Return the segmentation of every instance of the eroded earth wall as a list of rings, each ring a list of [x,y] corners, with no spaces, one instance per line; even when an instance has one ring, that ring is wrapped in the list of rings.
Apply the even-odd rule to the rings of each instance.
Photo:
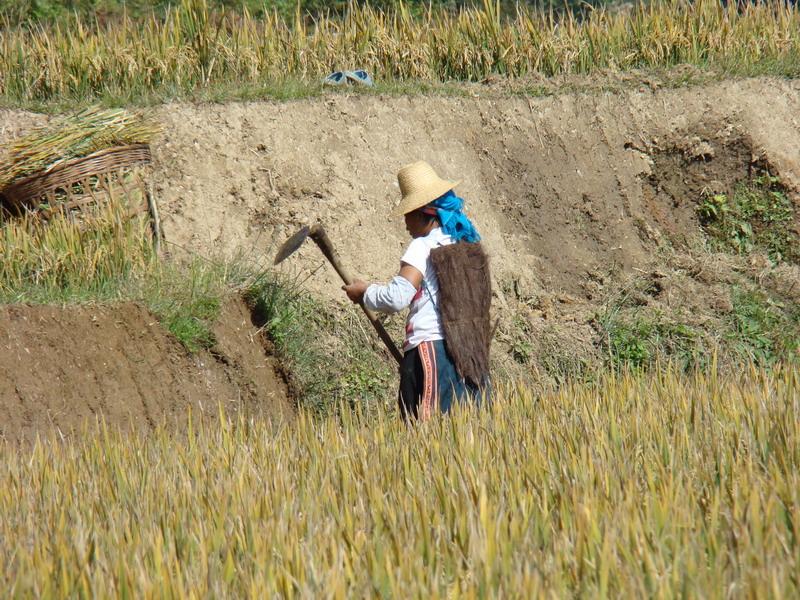
[[[127,303],[104,306],[39,306],[13,305],[0,307],[0,439],[33,439],[38,433],[57,430],[67,437],[88,424],[104,420],[110,429],[149,429],[160,424],[184,424],[191,413],[195,419],[218,416],[221,407],[231,419],[240,413],[282,418],[291,414],[286,387],[243,305],[237,302],[227,305],[213,331],[217,341],[211,353],[188,354],[143,306]]]
[[[698,198],[676,198],[653,192],[654,162],[666,152],[680,157],[671,167],[675,178],[696,163],[726,163],[718,179],[710,172],[707,186],[724,186],[761,158],[795,191],[800,187],[800,82],[754,79],[690,88],[565,94],[547,98],[490,97],[388,97],[333,95],[322,100],[218,105],[173,105],[160,111],[168,131],[155,148],[158,188],[164,207],[168,240],[203,252],[243,249],[257,258],[298,225],[321,221],[347,264],[366,278],[388,278],[395,270],[407,239],[402,220],[387,215],[399,196],[395,175],[400,166],[417,159],[427,160],[445,177],[464,180],[458,189],[487,244],[498,280],[519,280],[525,286],[583,297],[592,292],[592,274],[613,264],[629,270],[646,262],[662,236],[690,238],[698,233],[693,209]],[[307,284],[324,293],[337,291],[335,272],[326,267]],[[319,255],[308,247],[291,266],[318,264]]]

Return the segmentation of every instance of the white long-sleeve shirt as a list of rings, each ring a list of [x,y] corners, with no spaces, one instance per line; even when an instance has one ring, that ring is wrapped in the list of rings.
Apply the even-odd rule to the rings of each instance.
[[[410,305],[406,326],[406,336],[403,349],[407,351],[424,341],[432,341],[444,339],[438,305],[439,285],[435,270],[431,267],[430,253],[433,248],[453,243],[452,237],[442,232],[441,228],[435,228],[427,236],[413,239],[400,261],[414,267],[423,275],[422,284],[418,290],[405,278],[397,276],[388,284],[384,286],[373,284],[368,287],[364,295],[364,305],[372,310],[383,312],[397,312]]]

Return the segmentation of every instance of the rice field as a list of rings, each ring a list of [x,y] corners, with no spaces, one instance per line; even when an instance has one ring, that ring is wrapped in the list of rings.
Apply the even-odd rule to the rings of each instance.
[[[520,386],[501,389],[492,411],[460,414],[408,428],[387,412],[365,418],[344,409],[337,418],[318,419],[301,412],[293,423],[198,421],[183,435],[167,427],[140,438],[99,426],[62,443],[55,435],[21,447],[4,446],[0,474],[0,575],[8,597],[382,597],[792,597],[800,594],[800,372],[797,368],[749,369],[722,378],[713,370],[688,376],[666,367],[653,376],[609,375],[592,384],[568,386],[539,396]]]
[[[800,59],[800,8],[779,0],[744,4],[741,11],[725,8],[718,0],[664,1],[636,5],[629,11],[609,12],[599,8],[580,18],[570,12],[559,16],[522,9],[512,18],[502,17],[499,5],[487,0],[481,6],[456,12],[433,9],[419,17],[402,7],[386,12],[355,2],[343,18],[321,15],[311,20],[299,15],[292,21],[274,14],[255,18],[247,12],[214,12],[204,0],[183,0],[163,16],[115,20],[102,24],[75,18],[54,24],[8,25],[0,34],[0,97],[11,103],[82,101],[106,97],[122,103],[150,98],[171,99],[210,89],[234,90],[249,87],[266,94],[277,85],[292,81],[314,86],[331,70],[356,67],[368,69],[379,82],[405,81],[420,82],[478,81],[491,74],[515,77],[665,68],[688,64],[736,73],[776,73],[797,76]]]
[[[21,219],[0,219],[0,302],[57,302],[114,297],[124,283],[152,271],[154,257],[147,221],[141,218],[129,218],[126,207],[116,201],[92,211],[83,213],[80,219],[58,214],[46,222],[33,215],[28,215]]]
[[[797,597],[800,591],[800,364],[689,372],[665,364],[634,374],[623,369],[540,393],[521,384],[499,383],[493,408],[406,427],[391,410],[353,401],[323,415],[303,408],[292,422],[229,420],[222,409],[215,420],[196,416],[187,428],[166,422],[147,435],[110,430],[100,422],[79,432],[51,432],[19,445],[0,441],[0,595],[11,597],[573,597]],[[656,2],[616,14],[597,9],[582,19],[521,11],[507,20],[493,2],[457,13],[431,10],[420,18],[401,7],[389,13],[355,4],[344,18],[321,16],[314,21],[211,11],[204,0],[183,0],[163,17],[9,27],[0,30],[0,96],[8,102],[91,101],[97,98],[183,97],[203,89],[296,80],[312,86],[331,70],[356,66],[368,69],[378,81],[478,81],[494,73],[514,78],[691,65],[732,71],[797,73],[800,62],[800,9],[770,1],[729,12],[718,1]],[[180,338],[189,349],[213,315],[224,284],[251,285],[250,274],[193,273],[185,290],[164,291],[172,276],[156,267],[142,222],[125,220],[111,207],[79,223],[57,218],[46,224],[30,219],[0,223],[0,297],[4,302],[103,299],[138,293],[175,335],[184,322],[202,324]],[[33,165],[47,166],[66,150],[27,155]]]

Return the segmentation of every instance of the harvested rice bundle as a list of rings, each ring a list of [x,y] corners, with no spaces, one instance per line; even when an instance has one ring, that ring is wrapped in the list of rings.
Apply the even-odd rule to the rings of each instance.
[[[74,115],[62,118],[48,125],[36,129],[28,135],[10,142],[3,147],[7,154],[7,163],[0,165],[0,189],[19,179],[40,172],[45,172],[68,160],[83,157],[99,150],[119,145],[150,142],[161,130],[160,126],[143,113],[134,113],[121,109],[102,109],[98,107],[90,107]]]

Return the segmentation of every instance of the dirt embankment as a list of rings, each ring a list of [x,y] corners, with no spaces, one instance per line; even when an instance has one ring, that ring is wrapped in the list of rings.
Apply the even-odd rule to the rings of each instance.
[[[228,414],[244,413],[282,417],[290,414],[286,386],[277,372],[274,360],[267,355],[260,334],[251,322],[249,312],[239,302],[227,305],[214,329],[217,342],[212,351],[189,355],[144,307],[126,303],[106,306],[0,306],[0,438],[15,440],[32,437],[41,432],[56,429],[65,435],[101,417],[111,427],[149,428],[161,423],[181,423],[191,413],[196,418],[217,416],[220,402]]]
[[[402,97],[351,95],[337,90],[324,99],[208,105],[173,104],[157,110],[166,132],[154,145],[154,176],[168,242],[205,254],[240,252],[267,265],[278,243],[300,225],[322,221],[348,268],[365,279],[386,280],[394,273],[408,239],[401,220],[387,216],[399,196],[395,175],[401,165],[425,158],[445,177],[464,180],[458,189],[480,231],[492,260],[496,309],[502,321],[495,350],[530,372],[557,360],[590,360],[603,352],[596,316],[631,276],[652,280],[640,302],[664,311],[681,309],[688,319],[705,326],[730,310],[730,285],[739,278],[776,286],[785,298],[800,290],[797,265],[774,269],[703,254],[696,208],[704,193],[729,192],[756,169],[766,168],[779,178],[797,204],[800,190],[800,81],[752,78],[677,89],[637,84],[622,89],[531,98],[473,85],[464,97]],[[238,398],[244,407],[256,403],[258,386],[231,380],[229,365],[218,357],[188,358],[139,309],[131,306],[105,309],[3,308],[2,316],[13,328],[0,328],[0,341],[16,349],[1,356],[5,420],[14,431],[44,419],[73,424],[82,416],[134,413],[134,420],[145,422],[184,411],[189,404],[214,407],[219,399]],[[303,280],[304,287],[326,300],[344,303],[337,276],[310,243],[280,269]],[[14,136],[45,117],[5,110],[0,138]]]
[[[459,189],[487,244],[498,279],[531,288],[532,293],[555,292],[582,297],[591,291],[593,274],[613,264],[628,270],[647,262],[659,236],[697,237],[698,229],[693,213],[698,184],[726,186],[745,174],[753,161],[765,160],[791,189],[800,190],[800,82],[761,79],[726,82],[688,89],[632,89],[617,93],[571,94],[539,99],[516,97],[382,97],[334,95],[324,100],[198,106],[177,104],[161,111],[168,131],[155,148],[157,186],[165,208],[167,236],[175,243],[205,252],[243,248],[257,257],[299,224],[322,221],[346,262],[358,273],[369,278],[387,278],[395,271],[407,237],[401,220],[388,217],[388,210],[399,200],[395,174],[401,165],[420,158],[430,161],[445,177],[464,179]],[[306,284],[319,292],[338,294],[335,273],[326,267]],[[308,268],[321,263],[318,253],[310,247],[290,265]],[[682,182],[686,170],[699,173],[700,181]]]
[[[699,235],[693,209],[700,189],[724,188],[747,174],[754,163],[767,164],[796,195],[800,190],[800,81],[763,78],[727,81],[685,88],[659,88],[648,79],[639,85],[631,81],[609,93],[595,80],[587,93],[564,93],[542,98],[511,96],[490,86],[465,86],[467,97],[421,96],[362,96],[334,90],[328,98],[295,101],[216,104],[171,104],[156,110],[166,132],[154,145],[154,176],[169,242],[203,253],[246,251],[254,260],[265,255],[298,225],[321,221],[351,270],[369,278],[386,278],[394,271],[407,238],[402,221],[387,214],[400,197],[395,177],[398,167],[417,159],[427,159],[444,176],[464,180],[459,188],[493,258],[496,277],[544,293],[555,292],[583,296],[592,285],[591,274],[612,264],[628,270],[649,260],[655,241],[664,236],[686,240]],[[0,110],[0,142],[47,120],[41,114]],[[326,266],[305,284],[312,290],[340,298],[334,271]],[[315,249],[305,249],[288,265],[303,270],[323,264]]]
[[[731,286],[774,280],[782,297],[800,288],[797,266],[768,273],[756,266],[744,277],[742,267],[705,254],[696,210],[705,193],[732,192],[736,184],[764,167],[779,178],[797,205],[800,188],[800,82],[761,78],[679,88],[632,84],[610,93],[595,85],[590,93],[565,93],[543,98],[517,96],[473,85],[465,97],[423,97],[353,96],[337,92],[322,100],[197,106],[178,104],[161,110],[167,132],[155,148],[155,171],[170,241],[204,253],[244,251],[254,259],[271,257],[276,245],[301,224],[322,221],[350,270],[368,280],[387,280],[395,271],[408,238],[401,220],[387,215],[399,196],[395,175],[401,165],[421,158],[430,162],[443,176],[464,180],[458,189],[480,231],[492,261],[496,309],[501,321],[494,350],[501,362],[510,355],[523,371],[563,369],[546,366],[549,360],[594,364],[607,355],[597,317],[633,278],[658,279],[658,292],[636,300],[664,313],[680,311],[691,324],[708,329],[729,319]],[[327,301],[344,302],[336,275],[310,244],[280,268]]]

